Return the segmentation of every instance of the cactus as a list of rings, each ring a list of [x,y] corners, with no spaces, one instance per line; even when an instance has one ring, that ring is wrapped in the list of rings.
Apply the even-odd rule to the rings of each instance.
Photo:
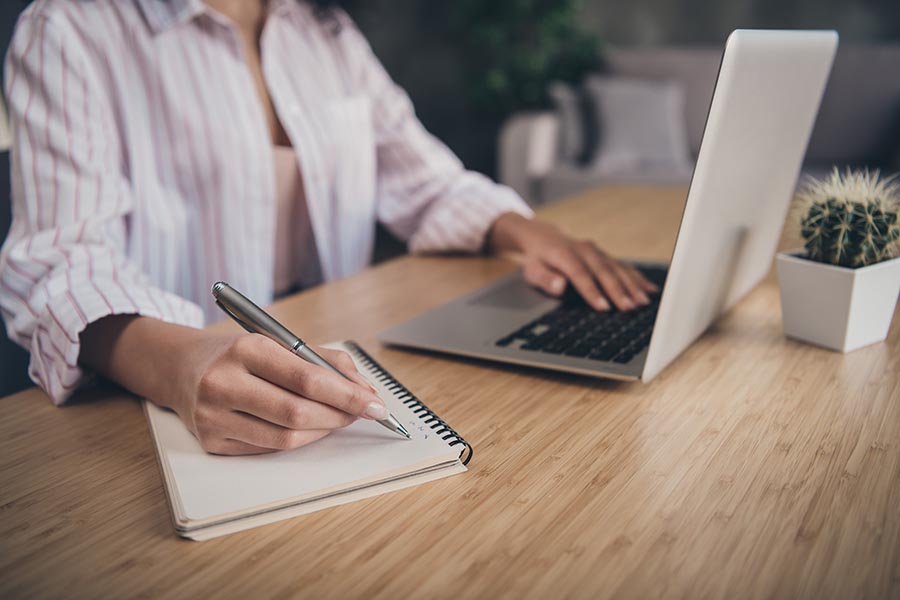
[[[836,168],[829,178],[823,181],[811,180],[801,194],[807,207],[800,223],[808,258],[817,261],[845,267],[856,268],[874,264],[893,257],[897,254],[900,231],[898,220],[898,187],[891,178],[881,180],[877,171],[873,173],[847,170],[843,177]]]

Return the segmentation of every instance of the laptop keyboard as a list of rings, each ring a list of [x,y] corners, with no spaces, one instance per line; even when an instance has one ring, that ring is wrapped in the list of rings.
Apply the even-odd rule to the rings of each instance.
[[[570,356],[625,364],[648,345],[659,304],[659,294],[651,296],[651,304],[628,312],[622,312],[615,309],[603,312],[592,309],[570,288],[558,306],[522,327],[497,341],[495,345],[505,347],[518,343],[518,347],[523,350]],[[652,268],[640,268],[641,272],[662,289],[666,273],[666,269]]]

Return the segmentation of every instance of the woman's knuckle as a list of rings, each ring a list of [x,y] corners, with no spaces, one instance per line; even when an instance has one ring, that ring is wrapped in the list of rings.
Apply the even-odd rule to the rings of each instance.
[[[562,246],[554,246],[547,251],[546,255],[547,259],[556,264],[562,264],[570,262],[572,259],[572,252],[568,247]]]
[[[301,429],[306,427],[309,422],[309,412],[297,403],[288,403],[284,409],[284,421],[286,425],[293,429]]]
[[[237,359],[240,355],[240,350],[243,340],[247,336],[243,335],[235,335],[224,346],[223,356],[227,358]]]
[[[197,383],[197,394],[198,398],[205,398],[211,394],[216,385],[213,375],[209,371],[202,373]]]
[[[272,434],[270,443],[273,448],[284,450],[285,449],[290,449],[294,434],[294,430],[283,428]]]
[[[242,360],[252,356],[258,358],[263,356],[267,360],[275,358],[273,351],[280,349],[273,341],[262,335],[256,334],[244,335],[239,338],[235,345],[235,349],[238,355]]]
[[[231,348],[238,356],[244,356],[253,351],[257,348],[257,336],[251,335],[241,335],[234,339]]]
[[[305,434],[303,432],[296,430],[292,430],[288,432],[286,442],[287,440],[287,447],[290,449],[296,448],[304,445],[306,438]]]
[[[199,397],[205,400],[214,399],[218,397],[227,387],[224,381],[224,376],[219,369],[211,368],[203,372],[198,382],[197,391]]]
[[[285,435],[284,444],[285,442],[284,449],[292,449],[300,447],[306,444],[308,437],[304,432],[297,430],[288,430]]]
[[[596,251],[595,245],[591,241],[587,240],[580,240],[575,243],[575,247],[583,252],[591,252]]]
[[[576,273],[572,278],[572,283],[581,289],[592,292],[596,291],[596,286],[592,277],[591,277],[584,271]]]
[[[549,257],[551,253],[547,253],[546,255],[542,255],[530,254],[525,256],[523,260],[524,268],[533,270],[538,269],[543,266],[545,260]]]
[[[613,262],[612,265],[612,269],[620,279],[624,282],[630,282],[634,276],[620,263]]]
[[[623,291],[621,287],[615,280],[610,278],[605,280],[601,281],[601,286],[605,293],[615,296],[620,295]]]
[[[370,400],[370,395],[359,386],[354,386],[354,388],[350,390],[348,399],[350,410],[356,414],[362,414],[365,410],[367,405]]]
[[[350,355],[345,352],[339,352],[337,357],[338,365],[346,370],[355,370],[355,364],[353,360]]]
[[[315,369],[310,368],[305,364],[298,364],[295,368],[295,378],[298,383],[298,390],[305,396],[309,397],[314,394],[321,384],[322,374]]]
[[[543,279],[544,271],[540,269],[535,265],[527,264],[523,272],[525,280],[531,283],[540,283]]]

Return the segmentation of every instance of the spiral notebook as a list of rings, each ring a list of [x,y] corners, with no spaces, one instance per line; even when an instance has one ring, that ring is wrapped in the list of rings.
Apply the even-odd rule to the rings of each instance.
[[[403,439],[373,421],[361,420],[310,445],[296,450],[266,455],[229,457],[211,455],[205,452],[175,413],[145,401],[144,405],[156,446],[176,531],[179,535],[195,540],[204,540],[357,500],[416,485],[465,471],[473,449],[461,436],[395,379],[358,345],[350,341],[328,345],[347,352],[390,409],[412,435],[412,440]]]

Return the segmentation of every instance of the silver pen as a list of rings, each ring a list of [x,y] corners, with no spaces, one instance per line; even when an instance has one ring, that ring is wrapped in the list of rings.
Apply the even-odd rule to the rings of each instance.
[[[258,306],[226,283],[219,281],[212,286],[212,293],[218,306],[234,320],[250,333],[257,333],[268,337],[283,346],[294,354],[310,363],[321,367],[349,380],[346,376],[320,356],[301,339],[290,331]],[[409,439],[411,435],[394,416],[389,414],[387,418],[377,421],[384,427]]]

